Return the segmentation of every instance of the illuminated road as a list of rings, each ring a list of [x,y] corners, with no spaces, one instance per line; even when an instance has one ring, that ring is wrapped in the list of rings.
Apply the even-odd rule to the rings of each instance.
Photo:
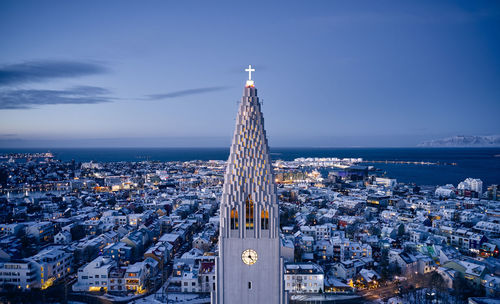
[[[360,294],[367,300],[372,301],[380,299],[386,299],[392,297],[396,295],[397,285],[394,283],[390,283],[389,285],[381,287],[376,289],[366,290],[360,291]]]

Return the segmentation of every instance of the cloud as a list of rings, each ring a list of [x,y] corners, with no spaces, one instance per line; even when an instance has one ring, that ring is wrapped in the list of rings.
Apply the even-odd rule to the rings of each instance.
[[[60,61],[42,60],[40,61],[31,61],[22,63],[0,66],[0,86],[4,86],[16,84],[20,84],[34,82],[40,82],[57,78],[69,78],[106,73],[107,69],[103,66],[95,63],[78,62],[74,61]]]
[[[114,101],[116,99],[105,95],[110,93],[108,90],[100,87],[88,86],[79,86],[64,90],[42,90],[32,89],[12,90],[0,91],[0,110],[9,109],[29,109],[41,105],[70,104],[96,104]]]
[[[205,88],[197,88],[184,90],[176,91],[168,93],[161,94],[157,94],[147,95],[148,99],[155,100],[159,100],[163,99],[181,97],[190,95],[201,94],[210,92],[219,91],[227,89],[227,87],[207,87]]]

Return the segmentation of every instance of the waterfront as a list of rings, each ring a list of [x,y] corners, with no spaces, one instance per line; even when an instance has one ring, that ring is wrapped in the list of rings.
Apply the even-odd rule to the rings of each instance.
[[[358,157],[368,160],[383,161],[387,160],[392,161],[433,162],[441,165],[430,165],[377,163],[371,164],[385,172],[388,176],[402,182],[423,185],[433,185],[456,184],[468,177],[480,178],[486,185],[495,184],[500,184],[500,148],[271,148],[271,156],[274,161],[280,159],[288,161],[300,157]],[[135,161],[142,161],[146,160],[159,161],[220,160],[226,160],[229,154],[229,149],[225,148],[76,148],[68,149],[64,148],[42,149],[0,149],[0,154],[13,153],[21,153],[50,152],[54,153],[56,159],[67,161],[85,162],[89,161],[104,162]],[[454,166],[444,164],[455,163]]]

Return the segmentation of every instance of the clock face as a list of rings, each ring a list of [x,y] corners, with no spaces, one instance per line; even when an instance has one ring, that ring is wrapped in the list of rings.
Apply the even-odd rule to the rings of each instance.
[[[256,263],[258,258],[257,252],[251,249],[246,249],[248,250],[243,251],[242,256],[242,260],[245,264],[250,265],[252,265]]]

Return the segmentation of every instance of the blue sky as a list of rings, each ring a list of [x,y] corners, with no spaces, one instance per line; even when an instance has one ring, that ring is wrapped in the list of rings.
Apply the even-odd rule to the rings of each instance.
[[[228,146],[232,135],[237,107],[247,75],[243,70],[250,63],[256,68],[254,78],[261,97],[270,146],[413,146],[424,140],[456,135],[500,135],[500,1],[273,1],[72,1],[1,1],[0,6],[0,146],[37,146],[41,147],[70,146]]]

